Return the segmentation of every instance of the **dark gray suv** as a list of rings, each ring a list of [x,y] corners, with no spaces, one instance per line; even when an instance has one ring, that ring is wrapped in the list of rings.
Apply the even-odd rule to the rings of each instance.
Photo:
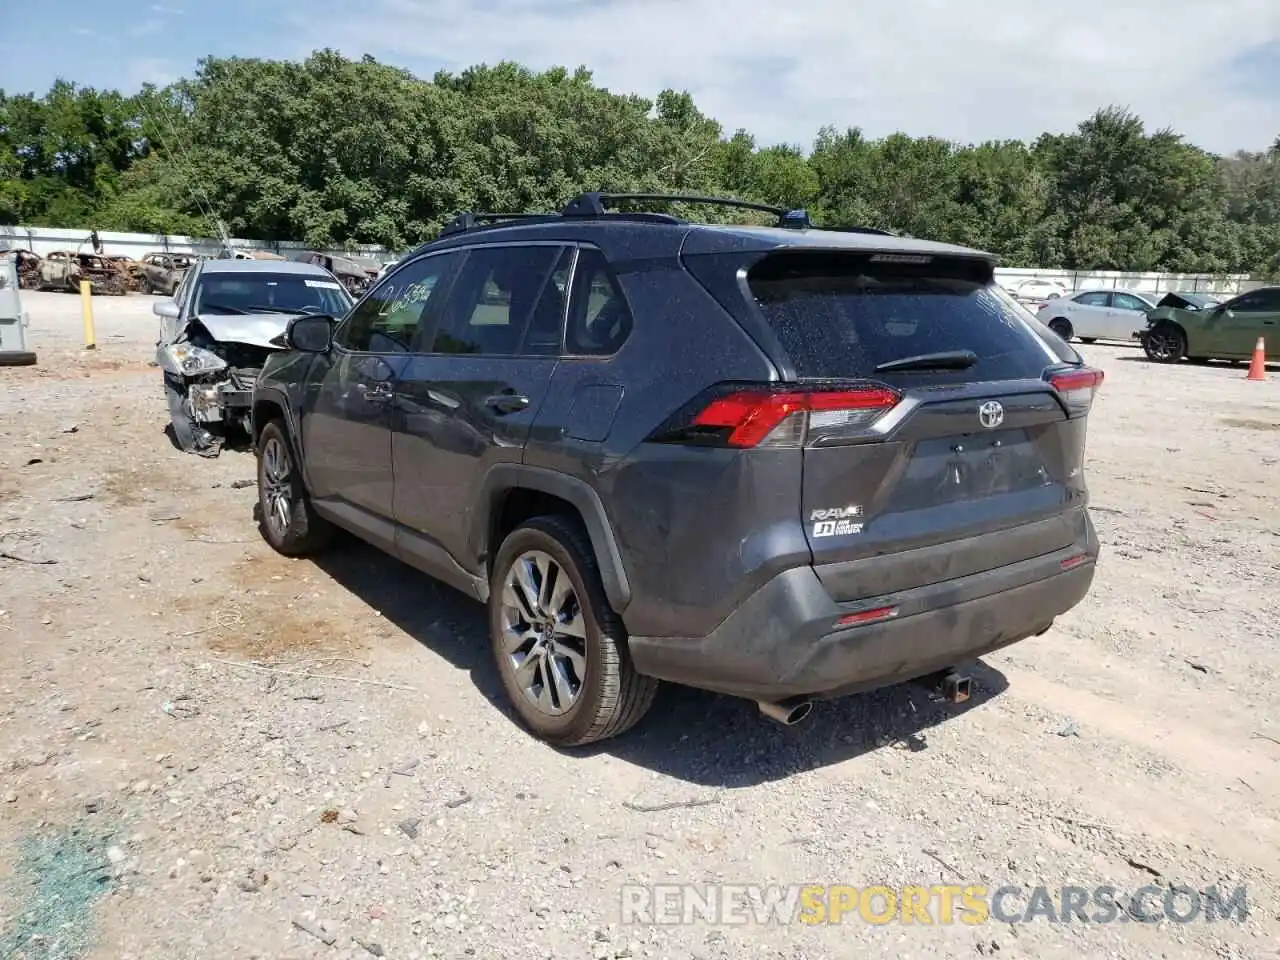
[[[1088,412],[1103,376],[995,285],[990,254],[863,229],[817,230],[802,211],[767,210],[779,220],[771,227],[708,225],[658,213],[616,211],[674,198],[585,193],[558,214],[503,218],[466,215],[403,260],[341,319],[299,317],[257,381],[252,404],[263,536],[288,556],[315,552],[338,526],[488,604],[492,646],[503,682],[521,717],[536,734],[559,745],[582,744],[619,734],[642,718],[661,679],[756,700],[772,718],[794,723],[815,701],[931,675],[1045,630],[1089,591],[1098,553],[1083,468]]]

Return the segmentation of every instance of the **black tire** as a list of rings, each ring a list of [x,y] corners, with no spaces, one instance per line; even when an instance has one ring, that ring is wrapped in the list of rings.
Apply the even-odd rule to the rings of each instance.
[[[504,540],[493,563],[489,602],[490,642],[505,690],[522,722],[537,737],[556,746],[579,746],[617,736],[637,724],[650,709],[659,683],[637,672],[629,654],[625,628],[606,598],[592,547],[582,527],[573,520],[558,516],[542,516],[524,523]],[[530,555],[547,556],[558,568],[551,578],[553,588],[561,575],[567,574],[573,594],[562,599],[559,615],[567,609],[580,613],[582,637],[537,633],[530,620],[520,632],[534,644],[560,642],[562,651],[573,643],[574,656],[584,663],[583,677],[565,659],[560,661],[562,668],[571,670],[579,685],[575,700],[557,716],[539,707],[522,686],[505,643],[510,608],[504,599],[506,582],[517,562],[525,562]],[[544,675],[537,664],[529,670],[530,680]],[[573,615],[562,621],[556,615],[553,622],[567,624],[579,618]],[[558,648],[549,647],[553,656]]]
[[[316,513],[307,492],[287,428],[280,418],[266,423],[256,445],[258,490],[259,496],[256,512],[260,533],[272,548],[283,555],[292,557],[310,555],[323,550],[331,541],[334,531],[332,525]]]
[[[1057,317],[1049,322],[1048,327],[1065,341],[1070,341],[1073,335],[1073,328],[1069,321],[1063,317]]]
[[[1096,342],[1097,338],[1091,337],[1081,337],[1080,339],[1083,344],[1092,344]]]
[[[1165,363],[1178,363],[1186,353],[1187,341],[1185,333],[1179,325],[1168,321],[1162,321],[1151,328],[1143,339],[1143,348],[1148,358],[1154,362]]]
[[[37,356],[35,352],[29,351],[4,351],[0,353],[0,367],[29,366],[37,363]]]

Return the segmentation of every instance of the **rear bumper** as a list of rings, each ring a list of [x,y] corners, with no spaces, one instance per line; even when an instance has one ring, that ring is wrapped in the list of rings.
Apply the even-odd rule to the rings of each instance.
[[[977,657],[1047,630],[1055,618],[1077,605],[1091,589],[1099,544],[1090,522],[1086,542],[1040,557],[924,587],[845,604],[833,602],[812,566],[790,569],[767,582],[706,638],[630,638],[631,655],[638,670],[652,677],[735,696],[768,701],[802,696],[824,699],[865,691],[909,680]],[[849,613],[890,606],[899,608],[896,618],[838,630],[835,622]],[[1083,554],[1086,558],[1065,570],[1062,563]]]

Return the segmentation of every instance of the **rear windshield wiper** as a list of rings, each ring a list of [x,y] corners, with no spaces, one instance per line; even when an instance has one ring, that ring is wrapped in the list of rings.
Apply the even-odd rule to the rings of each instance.
[[[978,363],[978,357],[973,351],[944,351],[901,358],[881,363],[874,368],[875,372],[919,370],[964,370]]]

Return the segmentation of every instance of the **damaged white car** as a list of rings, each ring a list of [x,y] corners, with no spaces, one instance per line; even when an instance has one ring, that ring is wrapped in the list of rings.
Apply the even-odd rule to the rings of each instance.
[[[300,315],[325,315],[341,320],[354,301],[334,275],[315,265],[285,261],[228,259],[203,261],[191,267],[172,299],[159,300],[152,309],[162,322],[156,357],[163,374],[174,440],[182,450],[204,456],[218,456],[230,430],[250,431],[253,385],[268,354],[285,348],[283,335],[289,320]]]

